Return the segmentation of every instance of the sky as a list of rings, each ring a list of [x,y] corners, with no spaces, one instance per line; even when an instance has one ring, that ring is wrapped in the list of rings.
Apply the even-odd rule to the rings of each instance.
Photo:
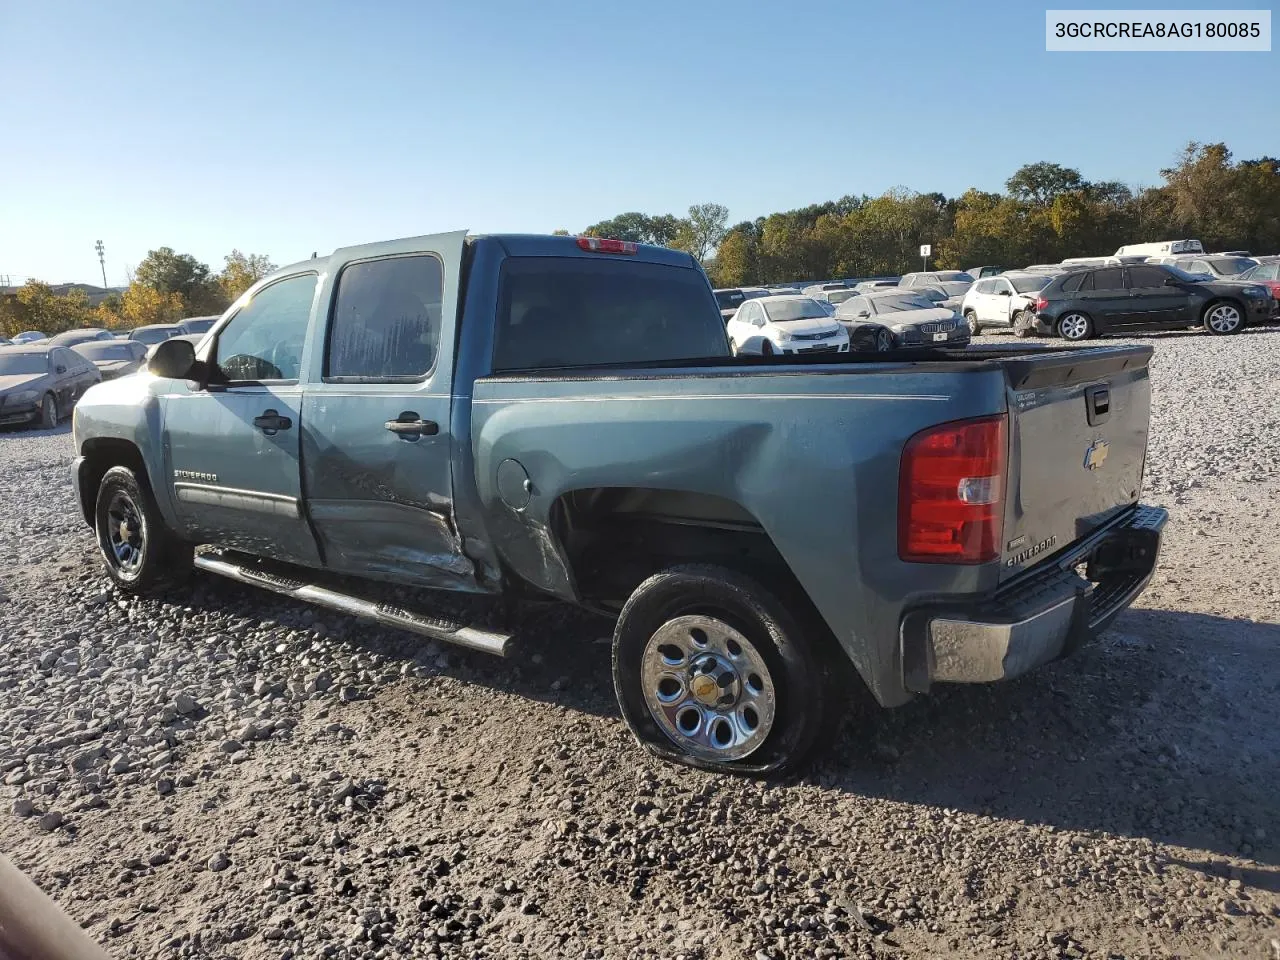
[[[894,186],[957,195],[970,187],[996,191],[1024,163],[1046,160],[1077,168],[1085,178],[1154,185],[1188,140],[1226,142],[1238,159],[1280,154],[1275,91],[1280,88],[1280,53],[1046,53],[1045,6],[1018,0],[918,0],[894,3],[601,0],[447,0],[139,2],[0,0],[0,77],[6,132],[0,158],[0,277],[101,284],[95,240],[105,243],[108,284],[119,286],[148,250],[165,244],[220,269],[233,247],[287,263],[351,244],[465,228],[475,232],[576,230],[624,211],[683,214],[691,204],[712,201],[727,205],[732,223],[851,194],[879,194]]]

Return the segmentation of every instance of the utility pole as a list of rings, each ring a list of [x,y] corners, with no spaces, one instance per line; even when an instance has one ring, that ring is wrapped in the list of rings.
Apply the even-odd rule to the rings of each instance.
[[[105,260],[104,245],[101,240],[96,240],[95,249],[97,253],[102,273],[104,293],[107,288],[107,283],[105,271]]]

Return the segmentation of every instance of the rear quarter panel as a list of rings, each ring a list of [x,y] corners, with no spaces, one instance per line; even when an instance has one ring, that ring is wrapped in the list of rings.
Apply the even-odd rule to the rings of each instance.
[[[898,663],[898,622],[904,605],[919,598],[994,586],[995,569],[902,563],[897,556],[897,490],[900,450],[917,430],[942,422],[1004,411],[1006,403],[1002,371],[907,368],[900,364],[871,364],[861,367],[807,367],[799,371],[725,368],[568,377],[495,377],[476,380],[472,402],[472,446],[478,498],[487,529],[504,563],[519,577],[566,600],[578,599],[572,573],[551,526],[551,507],[565,492],[594,487],[637,487],[702,493],[727,498],[751,514],[769,536],[879,701],[887,706],[907,700]],[[496,480],[500,463],[518,460],[533,482],[530,503],[519,511],[501,501]]]

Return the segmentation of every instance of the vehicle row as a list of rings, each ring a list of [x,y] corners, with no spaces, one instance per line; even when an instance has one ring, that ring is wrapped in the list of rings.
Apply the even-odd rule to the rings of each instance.
[[[69,347],[85,342],[131,340],[153,346],[174,336],[202,334],[208,331],[219,318],[215,316],[191,317],[176,323],[143,325],[120,333],[97,327],[76,328],[50,336],[41,331],[33,330],[20,332],[10,340],[0,339],[0,346],[44,342]]]

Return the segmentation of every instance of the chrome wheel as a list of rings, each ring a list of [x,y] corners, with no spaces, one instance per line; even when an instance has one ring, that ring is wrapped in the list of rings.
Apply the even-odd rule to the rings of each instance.
[[[641,659],[641,682],[646,706],[662,732],[690,755],[706,761],[732,761],[748,756],[768,738],[775,718],[776,696],[772,675],[759,651],[742,633],[713,616],[688,614],[666,622],[648,640]]]
[[[969,332],[971,337],[977,337],[981,332],[981,327],[975,313],[971,311],[966,316]]]
[[[1090,327],[1089,319],[1082,314],[1074,313],[1068,313],[1059,320],[1058,327],[1059,336],[1067,340],[1081,340],[1087,337]]]
[[[41,407],[40,426],[43,429],[52,429],[57,426],[59,418],[56,399],[51,393],[44,397]]]
[[[894,345],[893,336],[886,330],[882,329],[876,334],[875,343],[876,352],[888,352],[892,350]]]
[[[145,529],[140,510],[129,495],[123,491],[115,491],[107,509],[107,541],[114,564],[121,575],[126,578],[136,575],[142,563],[145,540]]]
[[[1242,323],[1242,315],[1236,307],[1230,304],[1223,303],[1213,306],[1205,315],[1204,322],[1206,327],[1216,334],[1230,334],[1238,330]]]

